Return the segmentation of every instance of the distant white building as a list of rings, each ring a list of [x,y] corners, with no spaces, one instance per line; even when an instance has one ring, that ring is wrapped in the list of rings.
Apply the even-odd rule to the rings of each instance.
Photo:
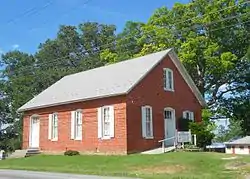
[[[230,142],[225,142],[226,150],[224,151],[228,154],[246,154],[250,155],[250,136],[247,136]]]

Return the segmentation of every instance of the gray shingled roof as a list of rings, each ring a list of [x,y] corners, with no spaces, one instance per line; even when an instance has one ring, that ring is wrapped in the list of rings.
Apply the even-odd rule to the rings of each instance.
[[[238,145],[245,144],[250,144],[250,136],[247,136],[242,138],[229,142],[225,142],[226,146],[228,144],[236,145],[234,144],[240,144]]]
[[[95,99],[104,97],[115,96],[119,95],[126,94],[154,67],[168,54],[173,50],[168,49],[166,50],[133,59],[120,62],[115,64],[109,65],[78,73],[70,75],[64,77],[36,96],[18,109],[19,112],[34,109],[64,104]],[[197,96],[198,100],[202,100],[199,92],[195,86],[194,90]],[[190,82],[190,76],[189,79]]]

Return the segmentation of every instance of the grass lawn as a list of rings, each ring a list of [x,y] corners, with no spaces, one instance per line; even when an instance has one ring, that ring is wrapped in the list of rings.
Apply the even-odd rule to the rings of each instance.
[[[54,156],[42,155],[19,159],[11,159],[0,161],[0,168],[9,169],[23,169],[41,171],[68,172],[66,173],[94,174],[101,175],[124,176],[144,178],[165,179],[189,178],[216,179],[229,179],[244,178],[242,174],[250,173],[250,169],[249,165],[235,169],[228,169],[225,167],[242,162],[250,162],[250,157],[246,156],[239,156],[239,158],[232,160],[222,160],[223,157],[231,157],[231,155],[220,154],[216,153],[188,152],[172,152],[172,153],[156,155],[141,155],[117,156],[101,156],[97,155],[91,156],[88,155],[84,156]]]

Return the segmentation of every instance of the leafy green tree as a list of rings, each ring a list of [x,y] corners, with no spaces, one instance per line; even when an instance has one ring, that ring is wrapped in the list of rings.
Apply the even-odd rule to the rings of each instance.
[[[209,106],[211,107],[227,93],[235,91],[237,89],[231,87],[222,91],[224,85],[229,86],[237,82],[241,78],[233,78],[232,74],[232,70],[238,68],[241,64],[241,59],[245,54],[249,44],[250,34],[248,33],[250,26],[248,20],[250,16],[248,7],[244,1],[237,2],[233,0],[221,0],[213,1],[198,0],[185,4],[176,3],[172,9],[170,10],[165,7],[157,9],[148,22],[143,28],[143,35],[140,40],[144,45],[139,55],[142,55],[170,47],[174,47],[185,66],[203,95],[207,97]]]
[[[34,72],[35,66],[34,68],[35,60],[33,56],[19,51],[12,51],[4,54],[0,60],[0,64],[5,67],[1,74],[0,79],[0,86],[5,105],[8,106],[8,110],[11,115],[13,120],[19,116],[16,113],[17,109],[27,101],[37,94],[36,91],[36,83],[33,72]]]
[[[140,22],[136,22],[128,21],[125,26],[124,30],[119,34],[116,36],[115,45],[107,48],[101,54],[101,59],[105,64],[109,64],[121,61],[130,59],[140,52],[144,45],[137,40],[142,37],[143,33],[142,27],[143,29],[144,24]]]
[[[225,142],[229,141],[229,140],[234,138],[243,136],[243,131],[241,125],[241,121],[237,121],[231,120],[230,125],[229,123],[229,128],[227,129],[226,130],[224,126],[220,126],[218,130],[218,133],[215,139],[215,141],[220,142]]]
[[[0,75],[0,99],[1,97],[0,106],[0,124],[7,124],[7,128],[0,129],[0,148],[11,151],[16,148],[20,148],[22,132],[22,119],[21,115],[16,112],[18,108],[22,105],[27,101],[33,97],[33,95],[37,94],[36,87],[36,82],[34,76],[34,66],[35,60],[33,56],[19,51],[14,51],[6,53],[1,57],[0,63],[4,68]]]
[[[236,97],[225,100],[224,100],[222,109],[223,111],[221,112],[233,122],[235,123],[239,122],[241,127],[242,133],[244,135],[250,135],[250,109],[250,92],[248,95],[244,96]]]

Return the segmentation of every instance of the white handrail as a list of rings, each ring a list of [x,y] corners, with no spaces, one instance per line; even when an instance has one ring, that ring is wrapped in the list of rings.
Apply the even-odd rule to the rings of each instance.
[[[168,140],[176,138],[176,136],[173,136],[173,137],[162,139],[164,140],[157,141],[160,142],[167,141]]]
[[[165,153],[165,141],[173,139],[176,139],[176,136],[173,136],[173,137],[162,139],[164,140],[160,140],[157,142],[162,142],[162,145],[163,153]],[[174,147],[176,147],[176,140],[174,140]]]

